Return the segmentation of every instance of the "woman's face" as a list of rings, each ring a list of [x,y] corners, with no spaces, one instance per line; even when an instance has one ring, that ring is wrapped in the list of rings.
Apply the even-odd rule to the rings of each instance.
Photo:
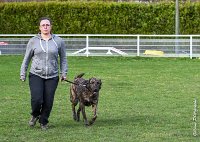
[[[41,34],[47,35],[50,34],[52,26],[49,20],[45,19],[46,20],[42,20],[40,23],[39,30],[40,28]]]

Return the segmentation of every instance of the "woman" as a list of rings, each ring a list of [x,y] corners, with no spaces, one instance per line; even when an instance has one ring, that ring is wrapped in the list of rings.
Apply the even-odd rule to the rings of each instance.
[[[29,82],[31,97],[31,106],[32,110],[31,114],[32,116],[29,122],[29,126],[35,126],[38,119],[42,130],[47,130],[48,119],[50,115],[52,109],[54,98],[55,93],[59,80],[59,75],[58,56],[60,59],[60,73],[61,81],[66,80],[67,68],[67,61],[66,57],[65,44],[63,40],[59,37],[51,33],[52,25],[51,20],[47,17],[42,17],[39,21],[39,25],[40,33],[34,37],[29,40],[24,58],[21,66],[20,77],[21,80],[24,81],[26,80],[26,74],[29,64],[32,58],[32,61],[29,73]]]

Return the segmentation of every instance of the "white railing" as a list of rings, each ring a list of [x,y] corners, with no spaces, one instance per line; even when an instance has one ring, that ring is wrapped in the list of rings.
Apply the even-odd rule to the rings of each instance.
[[[155,57],[188,57],[192,58],[195,57],[200,57],[200,35],[125,35],[115,34],[117,35],[111,34],[58,34],[58,36],[62,37],[66,43],[67,47],[67,55],[72,56],[132,56]],[[33,34],[0,34],[0,52],[3,56],[3,54],[24,54],[28,40],[35,35]],[[5,42],[7,44],[1,44]]]

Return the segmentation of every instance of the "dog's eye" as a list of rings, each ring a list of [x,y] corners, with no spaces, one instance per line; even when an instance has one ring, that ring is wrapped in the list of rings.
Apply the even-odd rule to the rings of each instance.
[[[95,82],[91,80],[90,83],[90,84],[94,84]]]

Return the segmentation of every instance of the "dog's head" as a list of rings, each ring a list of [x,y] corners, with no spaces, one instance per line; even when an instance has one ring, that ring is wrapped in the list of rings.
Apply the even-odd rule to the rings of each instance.
[[[87,88],[91,89],[90,90],[93,94],[97,94],[101,88],[102,83],[101,80],[102,79],[98,79],[93,77],[94,78],[91,78],[89,79],[87,84]]]

